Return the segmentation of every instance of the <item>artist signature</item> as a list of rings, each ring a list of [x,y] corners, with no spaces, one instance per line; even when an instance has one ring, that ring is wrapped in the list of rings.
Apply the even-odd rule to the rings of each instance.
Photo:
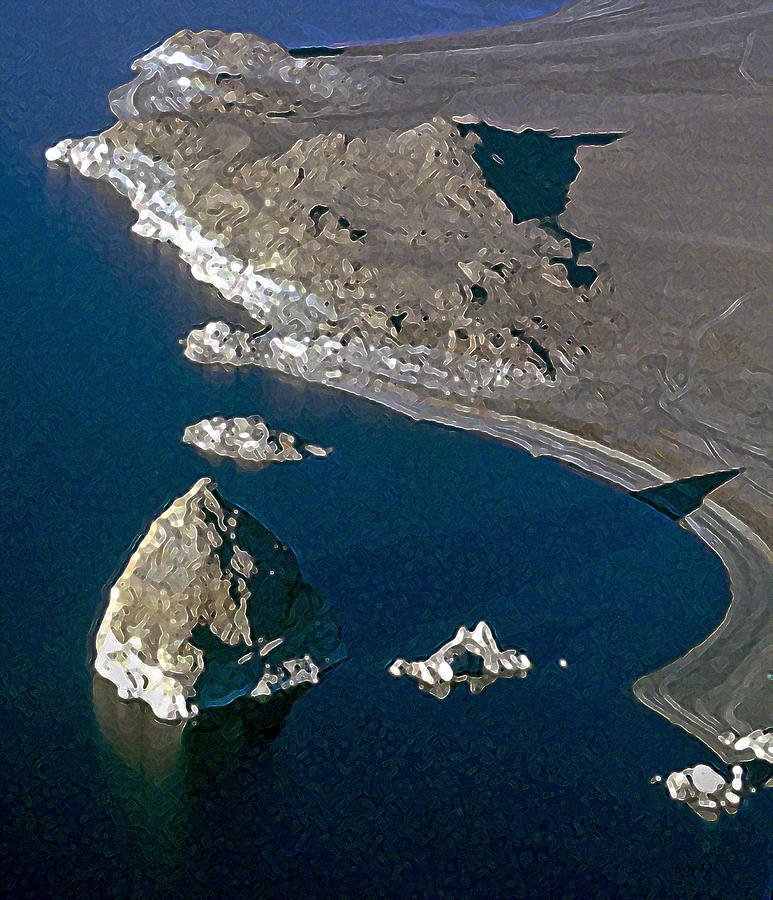
[[[704,859],[697,862],[679,862],[675,864],[674,870],[675,874],[680,874],[688,876],[703,875],[707,875],[711,873],[712,869],[712,865],[710,861]]]

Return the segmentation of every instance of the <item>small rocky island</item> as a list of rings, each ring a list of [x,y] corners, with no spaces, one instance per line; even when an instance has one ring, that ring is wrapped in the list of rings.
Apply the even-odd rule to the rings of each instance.
[[[694,767],[670,774],[666,782],[667,791],[672,799],[684,803],[697,814],[706,821],[716,821],[721,813],[734,814],[738,809],[743,795],[746,791],[743,779],[743,768],[739,765],[733,767],[732,778],[729,782],[713,768],[703,763]]]
[[[317,684],[321,673],[343,657],[338,625],[329,607],[303,579],[293,552],[244,510],[222,498],[210,480],[204,477],[163,511],[140,540],[111,589],[94,638],[94,671],[115,685],[121,699],[137,699],[149,705],[158,720],[187,720],[204,708],[222,706],[246,695],[261,698],[305,684]]]
[[[411,662],[398,658],[388,668],[389,673],[397,678],[404,675],[417,681],[419,689],[427,692],[439,699],[446,699],[458,685],[466,683],[471,693],[476,694],[499,678],[525,677],[531,668],[531,662],[524,653],[513,650],[500,650],[490,626],[481,620],[472,631],[461,625],[454,637],[425,660]]]
[[[218,417],[202,420],[186,428],[182,440],[207,456],[229,458],[256,468],[260,468],[275,462],[301,461],[307,457],[326,457],[332,450],[305,441],[287,432],[269,428],[262,418],[258,416],[228,418]]]
[[[671,799],[684,804],[705,821],[715,822],[724,814],[733,815],[760,790],[767,791],[773,788],[773,766],[760,755],[759,761],[733,765],[727,775],[718,772],[714,767],[703,764],[670,773],[665,782],[665,787]],[[650,780],[654,784],[663,781],[660,775]]]

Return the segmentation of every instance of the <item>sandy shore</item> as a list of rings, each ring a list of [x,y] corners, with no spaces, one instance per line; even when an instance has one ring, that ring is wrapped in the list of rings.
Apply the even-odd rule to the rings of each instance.
[[[719,735],[773,728],[773,562],[773,477],[771,454],[773,371],[768,345],[772,316],[767,293],[773,281],[773,199],[769,137],[773,130],[773,5],[751,2],[640,4],[581,0],[544,19],[466,35],[346,50],[335,62],[342,67],[367,63],[371,70],[405,79],[403,100],[439,109],[446,115],[477,117],[500,127],[546,129],[565,135],[593,132],[625,132],[625,137],[606,147],[583,147],[577,152],[581,169],[561,221],[568,230],[594,240],[594,250],[581,261],[610,268],[617,287],[616,302],[626,323],[613,354],[595,354],[580,384],[544,404],[518,403],[518,418],[479,422],[424,408],[426,417],[484,430],[537,452],[562,458],[631,490],[696,473],[745,466],[745,473],[722,486],[684,523],[723,559],[731,580],[733,602],[718,629],[684,657],[635,683],[636,698],[705,742],[728,762],[752,758],[719,740]]]

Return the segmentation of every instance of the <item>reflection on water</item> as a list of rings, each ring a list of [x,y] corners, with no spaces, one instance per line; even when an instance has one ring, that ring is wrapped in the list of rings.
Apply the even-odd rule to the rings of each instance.
[[[121,699],[114,684],[95,673],[92,684],[95,717],[101,733],[108,745],[130,768],[151,782],[159,783],[176,772],[183,774],[187,781],[206,783],[244,765],[244,751],[260,754],[260,750],[279,735],[283,723],[296,700],[304,691],[303,685],[293,692],[282,692],[262,701],[242,697],[226,707],[206,709],[192,722],[164,722],[154,716],[150,707],[142,701]]]
[[[93,677],[92,686],[95,716],[100,730],[107,743],[132,769],[154,781],[160,780],[174,770],[180,752],[184,722],[163,722],[155,717],[149,705],[139,700],[122,700],[118,695],[117,689],[113,683],[95,673]]]

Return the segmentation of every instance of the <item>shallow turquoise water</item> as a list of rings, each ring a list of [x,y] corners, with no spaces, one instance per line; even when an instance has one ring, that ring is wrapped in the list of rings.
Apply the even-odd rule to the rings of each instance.
[[[644,504],[555,463],[476,435],[410,420],[349,396],[261,372],[215,377],[184,361],[178,340],[211,315],[207,294],[163,249],[130,235],[128,207],[100,186],[44,169],[41,154],[47,142],[101,128],[107,90],[126,78],[131,57],[188,21],[171,5],[164,13],[75,20],[59,41],[50,37],[51,13],[12,51],[17,67],[3,129],[13,142],[2,171],[5,323],[3,526],[3,760],[12,812],[2,829],[14,860],[5,883],[31,895],[207,896],[220,891],[267,896],[502,896],[513,897],[766,896],[771,796],[757,795],[734,817],[710,826],[669,800],[649,776],[711,759],[703,746],[633,701],[629,686],[636,677],[680,655],[719,622],[730,598],[723,568],[698,540]],[[134,538],[163,506],[204,474],[294,548],[307,580],[336,608],[350,657],[265,732],[235,718],[206,733],[188,734],[179,768],[160,784],[133,770],[104,740],[94,715],[85,641],[102,590]],[[476,698],[459,691],[443,704],[384,672],[393,656],[424,657],[462,625],[482,617],[494,625],[503,645],[523,647],[536,664],[528,679],[497,682]],[[336,450],[331,457],[248,474],[226,464],[214,467],[179,442],[184,426],[205,416],[254,413]],[[298,45],[356,39],[332,23],[287,34],[266,15],[231,9],[220,24],[256,30]],[[90,48],[72,77],[75,48]]]

